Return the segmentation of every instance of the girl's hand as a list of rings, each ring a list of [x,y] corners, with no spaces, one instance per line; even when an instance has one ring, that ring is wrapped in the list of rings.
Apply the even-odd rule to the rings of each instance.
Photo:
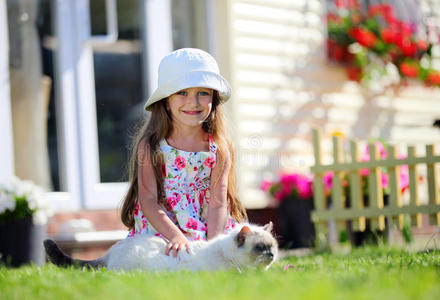
[[[174,257],[177,257],[179,251],[184,248],[186,249],[187,253],[189,253],[189,243],[188,239],[184,236],[183,235],[181,236],[177,236],[169,240],[167,247],[166,245],[165,255],[169,255],[171,251],[175,252],[173,254]]]

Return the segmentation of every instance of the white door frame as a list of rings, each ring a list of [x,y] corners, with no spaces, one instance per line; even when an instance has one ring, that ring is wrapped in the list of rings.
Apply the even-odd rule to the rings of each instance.
[[[14,156],[13,145],[12,122],[12,118],[10,92],[9,60],[9,52],[8,29],[7,14],[6,1],[0,1],[0,45],[2,45],[0,48],[0,130],[1,134],[0,137],[2,146],[0,148],[0,183],[4,182],[14,174]]]
[[[63,193],[55,192],[48,195],[56,210],[99,209],[117,208],[128,187],[127,183],[100,183],[98,137],[92,45],[98,43],[113,43],[117,38],[117,25],[115,0],[107,0],[107,37],[91,37],[90,22],[89,0],[56,0],[54,8],[55,20],[55,30],[58,41],[55,75],[57,79],[56,92],[57,121],[60,170],[60,182]],[[144,73],[149,78],[148,87],[150,91],[154,89],[157,79],[157,69],[160,59],[172,49],[170,0],[142,0],[142,18],[146,21],[144,26],[143,35],[146,57],[144,65]]]

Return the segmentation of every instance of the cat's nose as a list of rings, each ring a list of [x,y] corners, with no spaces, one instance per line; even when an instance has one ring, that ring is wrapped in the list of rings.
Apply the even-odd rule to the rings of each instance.
[[[268,258],[273,259],[274,256],[272,252],[266,252],[265,254]]]

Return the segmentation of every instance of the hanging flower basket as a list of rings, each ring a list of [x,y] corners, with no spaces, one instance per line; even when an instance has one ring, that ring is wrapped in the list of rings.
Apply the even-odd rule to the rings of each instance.
[[[371,5],[365,9],[355,0],[337,0],[329,8],[327,19],[328,36],[327,45],[328,59],[346,67],[348,79],[360,82],[371,91],[379,93],[388,87],[393,86],[406,85],[409,79],[416,79],[427,86],[440,86],[440,71],[439,62],[440,54],[439,37],[433,25],[409,23],[399,19],[390,3],[383,3]]]

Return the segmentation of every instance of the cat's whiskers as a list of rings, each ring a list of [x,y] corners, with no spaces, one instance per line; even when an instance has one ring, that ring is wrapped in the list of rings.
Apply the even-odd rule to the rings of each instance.
[[[238,273],[242,273],[242,269],[239,263],[234,260],[236,259],[232,258],[231,257],[230,261],[233,266],[240,272]]]

